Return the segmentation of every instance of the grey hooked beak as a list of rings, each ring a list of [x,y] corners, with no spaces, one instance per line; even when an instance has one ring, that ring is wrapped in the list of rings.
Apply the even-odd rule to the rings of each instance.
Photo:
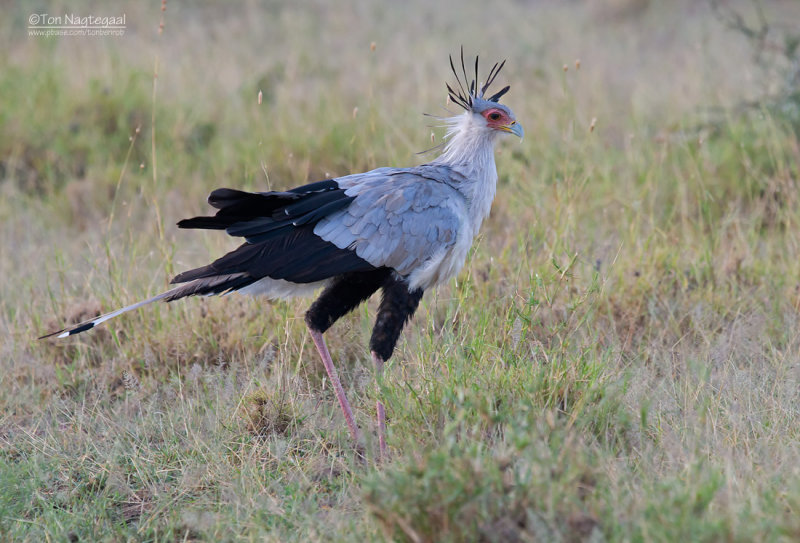
[[[509,131],[518,136],[521,140],[524,136],[524,131],[522,125],[516,121],[513,121],[508,127]]]

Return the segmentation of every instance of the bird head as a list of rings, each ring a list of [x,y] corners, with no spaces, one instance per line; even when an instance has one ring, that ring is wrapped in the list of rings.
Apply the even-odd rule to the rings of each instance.
[[[517,122],[514,114],[509,107],[499,103],[499,99],[510,90],[510,86],[506,86],[499,91],[487,98],[486,93],[503,67],[505,62],[495,63],[482,87],[478,90],[478,56],[475,60],[475,78],[469,81],[465,67],[463,47],[461,47],[461,70],[463,77],[463,81],[456,68],[451,55],[449,61],[459,89],[455,90],[447,83],[450,99],[475,117],[478,123],[492,133],[510,133],[522,138],[524,134],[521,124]]]

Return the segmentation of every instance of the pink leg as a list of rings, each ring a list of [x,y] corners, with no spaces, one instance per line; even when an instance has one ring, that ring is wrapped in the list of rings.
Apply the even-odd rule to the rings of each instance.
[[[385,434],[386,430],[385,415],[385,409],[383,403],[379,400],[377,400],[378,435],[379,441],[379,450],[378,461],[386,457],[387,452]],[[381,384],[384,364],[383,359],[373,351],[372,354],[372,358],[376,368],[376,377],[379,385]]]
[[[352,410],[347,399],[331,357],[323,337],[322,333],[309,328],[312,338],[319,353],[328,375],[333,385],[336,395],[345,418],[352,437],[358,449],[361,444],[361,438],[359,430],[355,422]]]

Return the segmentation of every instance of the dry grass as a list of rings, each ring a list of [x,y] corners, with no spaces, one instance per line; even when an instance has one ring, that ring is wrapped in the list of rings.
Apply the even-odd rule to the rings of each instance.
[[[0,334],[0,537],[13,540],[700,541],[788,541],[800,538],[800,400],[799,129],[787,103],[768,99],[785,91],[788,66],[774,50],[754,60],[752,42],[721,24],[702,2],[595,1],[589,2],[412,3],[406,7],[364,2],[224,6],[213,3],[168,3],[159,37],[160,4],[56,4],[50,10],[128,16],[125,38],[27,38],[28,7],[12,8],[0,36]],[[375,301],[339,322],[327,337],[362,428],[370,429],[378,392],[386,402],[392,459],[381,467],[356,462],[333,395],[301,321],[307,300],[275,303],[231,297],[149,307],[70,341],[34,341],[45,330],[154,294],[176,272],[202,263],[236,243],[216,234],[177,231],[171,223],[205,210],[204,197],[216,186],[278,189],[328,176],[420,161],[413,152],[429,147],[431,130],[421,112],[442,113],[447,56],[462,43],[491,60],[507,56],[508,100],[529,134],[523,143],[505,142],[498,151],[499,189],[493,212],[461,278],[425,296],[376,392],[366,347]],[[775,1],[764,6],[776,44],[800,17],[796,3]],[[751,22],[752,3],[732,3]],[[153,118],[159,169],[153,172]],[[158,56],[157,93],[151,75]]]

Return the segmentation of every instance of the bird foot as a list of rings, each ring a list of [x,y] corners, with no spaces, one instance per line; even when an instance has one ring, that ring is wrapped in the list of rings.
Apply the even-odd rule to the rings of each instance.
[[[311,336],[319,353],[330,380],[333,386],[352,438],[355,444],[356,459],[365,459],[365,452],[361,432],[356,424],[354,416],[329,352],[321,332],[309,328]],[[379,450],[375,461],[379,463],[387,458],[385,407],[379,399],[376,405],[377,410]],[[382,377],[384,360],[373,351],[372,358],[375,365],[378,384]]]
[[[378,424],[378,433],[379,449],[377,458],[377,462],[379,463],[387,458],[387,448],[385,435],[386,431],[385,414],[385,408],[383,404],[379,399],[376,405]],[[373,351],[371,354],[376,370],[376,379],[379,386],[381,383],[384,364],[384,360],[379,355]],[[380,387],[379,387],[378,394],[380,394]]]
[[[357,450],[361,445],[361,434],[356,424],[352,410],[348,401],[329,352],[321,332],[309,328],[311,336],[319,353],[333,387],[347,424],[352,438],[355,443]]]

